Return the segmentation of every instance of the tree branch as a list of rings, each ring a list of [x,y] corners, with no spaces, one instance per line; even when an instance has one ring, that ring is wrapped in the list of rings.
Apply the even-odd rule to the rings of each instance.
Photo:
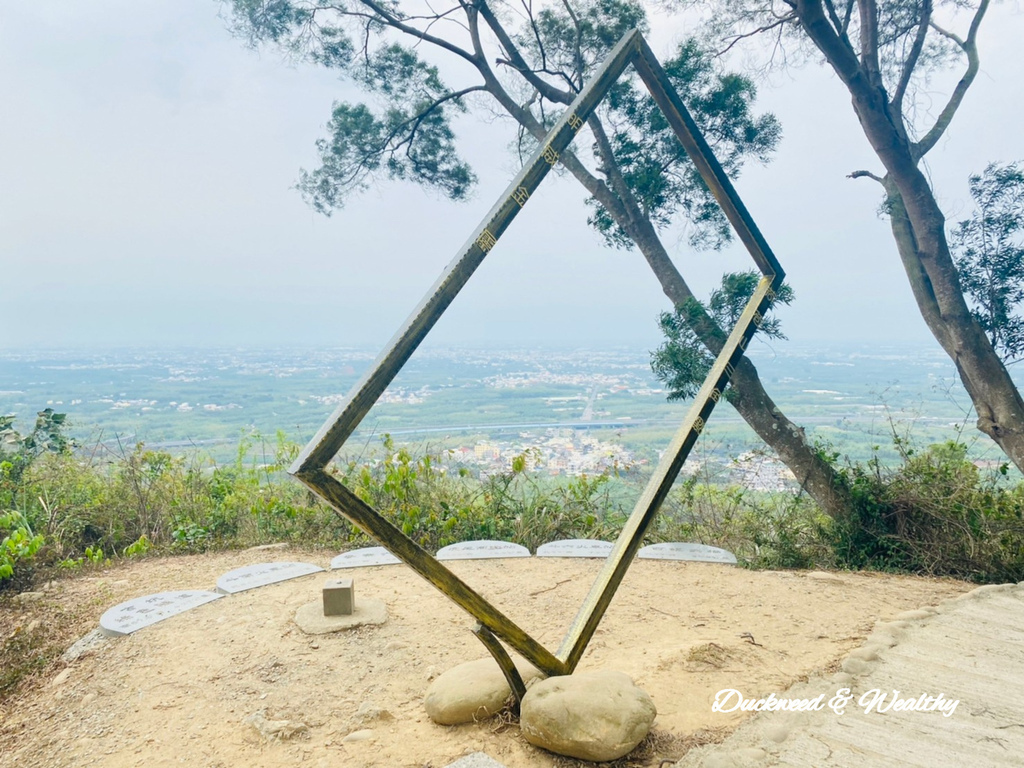
[[[878,44],[878,10],[875,0],[857,0],[860,18],[860,59],[863,67],[872,85],[876,87],[883,87],[880,71]]]
[[[767,24],[763,25],[748,32],[738,33],[730,38],[725,48],[718,52],[716,55],[721,56],[728,52],[737,44],[741,41],[782,26],[789,22],[796,20],[797,17],[795,12],[791,12]]]
[[[830,64],[846,85],[853,90],[858,79],[863,78],[864,74],[861,64],[849,40],[837,34],[825,17],[819,0],[797,0],[796,9],[797,17],[807,34],[823,53]]]
[[[841,35],[843,30],[843,26],[837,14],[832,0],[823,0],[823,5],[832,24],[837,34]]]
[[[849,44],[848,32],[853,13],[853,7],[855,3],[855,0],[847,0],[845,9],[845,13],[840,31],[840,36]]]
[[[517,71],[545,98],[555,103],[571,104],[575,97],[574,93],[561,90],[539,77],[527,63],[501,24],[494,15],[485,0],[479,0],[474,7],[484,19],[505,51],[511,65]]]
[[[914,159],[919,159],[932,149],[947,129],[958,109],[967,91],[975,79],[980,66],[976,42],[978,29],[989,4],[989,0],[981,0],[971,24],[967,38],[962,41],[954,35],[932,24],[932,28],[960,45],[968,57],[968,68],[953,90],[949,100],[937,118],[935,123],[922,139],[913,145]]]
[[[847,175],[849,179],[869,178],[879,183],[884,185],[884,179],[871,172],[864,170],[858,170]]]
[[[932,8],[931,0],[923,0],[921,10],[917,32],[910,52],[903,66],[900,78],[890,102],[893,112],[897,114],[902,114],[902,103],[914,70],[920,57],[928,31],[931,18]]]
[[[404,122],[399,128],[404,128],[412,124],[407,138],[395,145],[395,151],[404,144],[408,144],[410,150],[417,130],[425,118],[446,102],[457,100],[473,92],[486,92],[487,88],[483,85],[475,85],[448,94],[436,100],[425,109],[415,116]],[[399,131],[395,130],[389,137],[389,141],[397,135]]]
[[[462,48],[444,39],[425,32],[405,23],[374,0],[359,0],[364,6],[372,10],[379,18],[383,22],[394,29],[449,51],[475,65],[476,61],[474,55]]]
[[[579,90],[583,88],[585,77],[585,65],[582,50],[582,41],[583,33],[582,26],[577,15],[570,4],[569,0],[562,0],[562,3],[567,13],[570,17],[576,30],[576,36],[574,54],[574,65],[576,69],[576,89]]]

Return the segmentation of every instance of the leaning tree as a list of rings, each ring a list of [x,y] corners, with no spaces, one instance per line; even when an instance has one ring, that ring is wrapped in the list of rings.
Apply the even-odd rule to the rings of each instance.
[[[767,0],[717,0],[707,31],[729,48],[749,38],[769,38],[772,54],[787,52],[823,59],[849,93],[856,116],[882,170],[853,170],[849,176],[879,183],[895,243],[917,304],[928,327],[953,362],[977,412],[977,427],[992,438],[1020,470],[1024,471],[1024,402],[978,314],[972,313],[964,294],[965,282],[957,270],[947,236],[945,218],[928,177],[924,159],[946,133],[979,71],[978,33],[989,7],[989,0]],[[939,109],[933,112],[928,105],[935,98],[936,78],[959,75]],[[774,56],[771,64],[787,63],[786,56]],[[691,0],[682,0],[678,5],[694,5]]]
[[[392,0],[230,0],[234,30],[254,45],[269,43],[338,71],[374,99],[371,104],[335,103],[326,136],[318,142],[321,166],[300,176],[299,187],[314,208],[326,214],[342,206],[346,197],[380,176],[414,181],[456,200],[466,197],[476,178],[455,144],[454,117],[473,108],[496,110],[515,124],[520,152],[532,150],[618,40],[628,29],[648,27],[645,10],[639,0],[563,0],[535,9],[531,1],[453,0],[447,3],[403,3]],[[679,217],[687,220],[693,246],[718,248],[730,237],[728,223],[652,99],[631,78],[620,81],[588,123],[590,145],[560,154],[559,163],[587,190],[590,223],[611,246],[640,250],[672,304],[683,311],[697,339],[716,355],[728,333],[703,306],[673,264],[659,234]],[[753,114],[754,86],[748,78],[716,71],[713,55],[694,39],[683,43],[663,65],[726,171],[735,176],[746,159],[766,160],[781,135],[773,116]],[[807,442],[804,431],[783,415],[763,388],[753,364],[745,358],[733,375],[730,403],[794,473],[804,489],[834,517],[848,510],[848,493],[834,468]]]

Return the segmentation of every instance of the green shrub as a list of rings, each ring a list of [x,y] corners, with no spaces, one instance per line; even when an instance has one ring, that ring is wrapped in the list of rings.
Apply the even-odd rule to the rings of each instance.
[[[845,469],[845,476],[856,500],[852,516],[836,524],[834,546],[838,559],[844,566],[960,577],[980,582],[1021,581],[1024,574],[1024,484],[1011,485],[1005,480],[1006,468],[984,476],[967,457],[966,445],[952,441],[932,446],[919,453],[907,445],[900,445],[904,461],[897,470],[885,470],[877,460]]]
[[[684,481],[670,494],[648,538],[652,541],[692,541],[720,547],[733,552],[740,562],[750,567],[779,569],[794,568],[825,568],[834,566],[835,560],[830,544],[831,520],[806,496],[782,492],[774,493],[752,491],[737,486],[717,487],[695,476]]]

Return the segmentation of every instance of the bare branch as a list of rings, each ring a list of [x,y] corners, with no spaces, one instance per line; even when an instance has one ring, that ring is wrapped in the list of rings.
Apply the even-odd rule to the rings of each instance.
[[[582,44],[583,30],[579,19],[568,0],[562,0],[562,3],[567,13],[570,17],[576,30],[576,35],[574,55],[574,61],[576,80],[576,90],[582,89],[585,77],[585,65],[582,50]]]
[[[850,41],[836,32],[824,14],[819,0],[797,0],[796,10],[797,16],[804,30],[825,56],[829,63],[851,91],[856,95],[864,78],[864,71]]]
[[[964,40],[951,31],[946,30],[933,21],[929,25],[930,27],[943,36],[949,39],[962,48],[965,44]]]
[[[407,24],[374,0],[359,0],[362,4],[378,15],[380,21],[397,30],[449,51],[475,65],[478,63],[473,54],[458,46],[442,38],[437,37]]]
[[[728,52],[742,40],[756,36],[768,31],[784,26],[785,24],[796,20],[798,18],[795,11],[780,17],[768,24],[763,25],[748,32],[738,33],[730,37],[726,47],[717,53],[718,56],[722,56]]]
[[[890,102],[894,113],[902,114],[902,103],[914,70],[920,57],[928,31],[931,18],[932,8],[931,0],[922,0],[921,12],[916,35],[913,44],[902,69],[900,78]]]
[[[883,178],[869,171],[863,170],[859,170],[848,174],[848,178],[852,179],[869,178],[881,184],[885,183]]]
[[[542,68],[547,69],[547,59],[546,52],[540,32],[537,26],[535,17],[532,6],[532,0],[521,0],[536,42],[541,59]]]
[[[843,25],[837,14],[832,0],[823,0],[823,4],[829,19],[832,23],[836,33],[841,35],[843,31]]]
[[[883,86],[880,71],[878,37],[878,10],[875,0],[857,0],[860,18],[860,59],[863,67],[872,85],[879,87]]]
[[[852,18],[855,0],[847,0],[844,16],[840,30],[840,35],[849,45],[848,31],[850,22]]]
[[[494,15],[485,0],[479,0],[474,7],[485,20],[505,51],[511,65],[515,69],[545,98],[555,103],[570,104],[576,95],[570,91],[562,91],[541,78],[531,69],[501,24]]]
[[[955,87],[948,101],[931,128],[920,141],[913,145],[914,159],[919,159],[932,149],[947,129],[975,78],[980,66],[976,43],[978,30],[989,4],[989,0],[982,0],[972,20],[966,40],[960,41],[960,46],[968,56],[968,68]],[[934,29],[949,38],[955,40],[955,36],[932,25]]]

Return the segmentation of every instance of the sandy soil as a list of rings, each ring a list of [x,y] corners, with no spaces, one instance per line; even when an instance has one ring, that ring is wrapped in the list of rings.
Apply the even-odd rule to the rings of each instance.
[[[318,598],[324,573],[227,597],[107,644],[69,664],[57,664],[0,711],[0,765],[33,767],[103,765],[108,767],[189,765],[204,768],[255,766],[401,766],[438,768],[479,749],[512,768],[568,764],[525,743],[514,728],[495,720],[456,727],[440,727],[429,721],[420,702],[431,679],[456,664],[487,655],[470,630],[474,621],[403,565],[345,571],[356,580],[356,596],[385,600],[391,616],[385,625],[311,638],[291,621],[299,606]],[[704,728],[723,734],[736,728],[746,716],[711,713],[711,702],[720,688],[737,688],[747,695],[767,695],[829,668],[865,638],[875,621],[967,591],[971,586],[958,582],[875,575],[751,571],[709,564],[638,561],[631,567],[579,669],[611,668],[630,674],[657,704],[656,745],[646,760],[656,767],[662,757],[677,757],[685,738]],[[549,648],[556,647],[601,565],[597,560],[534,559],[454,562],[450,567]],[[322,552],[286,550],[153,559],[57,583],[43,600],[12,619],[26,622],[50,605],[77,605],[91,623],[107,608],[132,597],[169,590],[212,588],[219,574],[245,564],[275,560],[300,560],[326,566],[330,558]],[[249,720],[253,716],[305,725],[293,738],[266,739]],[[344,741],[357,730],[363,739]]]

